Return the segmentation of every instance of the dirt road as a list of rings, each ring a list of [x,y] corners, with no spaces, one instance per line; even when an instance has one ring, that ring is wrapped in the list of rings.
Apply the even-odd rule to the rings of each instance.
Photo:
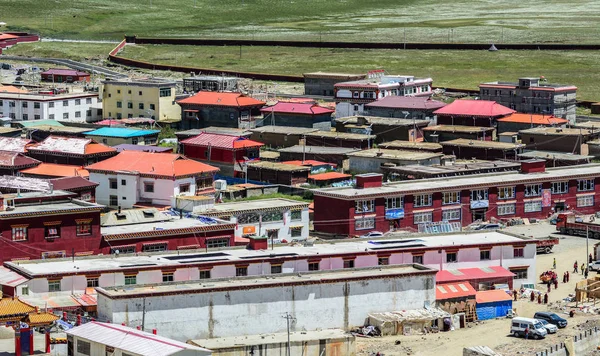
[[[569,283],[563,285],[561,277],[558,289],[550,291],[548,305],[542,305],[525,300],[520,300],[512,304],[519,316],[532,317],[535,312],[551,310],[560,314],[568,320],[569,326],[543,340],[525,340],[521,338],[515,338],[509,335],[510,325],[510,319],[484,321],[472,327],[445,333],[422,335],[400,336],[393,336],[374,339],[357,339],[357,355],[368,355],[379,352],[389,355],[442,356],[461,356],[464,347],[482,345],[486,345],[505,356],[521,353],[529,354],[561,342],[567,337],[600,323],[600,316],[578,312],[573,319],[553,307],[571,293],[574,293],[575,283],[583,279],[582,274],[573,274],[573,263],[577,260],[580,266],[584,260],[587,265],[586,238],[557,235],[560,239],[560,244],[554,248],[553,253],[537,255],[536,264],[537,274],[552,268],[554,257],[557,262],[557,273],[560,277],[567,269],[572,275]],[[506,231],[533,237],[545,237],[555,232],[555,227],[545,223],[527,226],[523,225],[507,228]],[[596,240],[589,240],[589,251],[591,252]],[[545,287],[540,284],[539,289],[545,292]],[[395,345],[396,340],[400,341],[400,345]]]

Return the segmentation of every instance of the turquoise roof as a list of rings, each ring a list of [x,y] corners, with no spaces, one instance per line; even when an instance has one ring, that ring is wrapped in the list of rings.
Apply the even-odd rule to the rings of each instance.
[[[159,133],[159,130],[142,130],[126,128],[108,127],[104,127],[96,130],[85,133],[86,136],[94,136],[115,137],[124,138],[145,136]]]
[[[36,127],[37,126],[44,125],[60,127],[61,127],[65,126],[59,122],[55,120],[49,119],[45,119],[43,120],[23,121],[19,121],[18,124],[19,124],[26,128]]]

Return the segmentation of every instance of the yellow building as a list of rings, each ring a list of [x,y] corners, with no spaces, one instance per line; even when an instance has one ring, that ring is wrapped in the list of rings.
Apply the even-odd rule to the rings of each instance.
[[[176,102],[176,82],[160,79],[132,79],[128,78],[123,79],[107,80],[103,81],[102,99],[103,109],[103,117],[115,119],[139,117],[148,117],[156,120],[160,122],[171,123],[175,123],[181,121],[181,109]]]

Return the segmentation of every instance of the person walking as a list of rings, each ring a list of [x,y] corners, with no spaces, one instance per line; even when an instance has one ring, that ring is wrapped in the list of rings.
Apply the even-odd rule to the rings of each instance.
[[[585,263],[582,263],[581,268],[581,273],[583,274],[585,270]]]
[[[544,304],[548,304],[548,295],[547,292],[544,296]]]
[[[578,273],[578,265],[577,261],[575,261],[574,266],[573,274],[574,273]]]
[[[593,261],[593,257],[591,253],[589,255],[589,259],[588,264],[591,264]]]
[[[563,283],[566,283],[567,281],[566,273],[567,272],[563,273]]]
[[[587,279],[588,277],[588,272],[589,274],[588,268],[586,268],[584,274],[584,278]]]
[[[566,275],[567,284],[569,282],[570,278],[570,274],[567,270]]]
[[[525,339],[528,339],[529,335],[529,327],[527,326],[524,332],[525,336]]]
[[[517,301],[517,291],[515,290],[513,290],[513,297],[514,301]]]
[[[535,296],[533,290],[530,294],[530,301],[533,302],[535,301]]]
[[[553,261],[553,269],[556,270],[556,258],[554,258]]]
[[[542,297],[540,292],[538,295],[538,304],[542,304]]]
[[[551,291],[551,282],[552,281],[548,280],[547,285],[547,292],[550,293]]]
[[[558,283],[557,279],[554,279],[554,286],[555,290],[556,290],[558,286]]]

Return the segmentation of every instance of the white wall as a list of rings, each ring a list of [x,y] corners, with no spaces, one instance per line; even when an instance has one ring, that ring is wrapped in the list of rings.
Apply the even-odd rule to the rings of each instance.
[[[81,122],[91,122],[96,121],[102,116],[98,114],[98,96],[76,98],[52,97],[56,100],[47,101],[33,100],[36,98],[41,98],[41,96],[30,97],[27,95],[22,95],[17,98],[14,95],[0,96],[0,100],[4,103],[0,108],[0,116],[10,117],[11,113],[15,115],[15,120],[24,120],[23,115],[27,115],[27,121],[34,121],[37,114],[41,120],[46,119],[52,119],[60,121]],[[40,104],[40,108],[35,108],[35,102]],[[91,115],[87,117],[87,111],[91,109]],[[11,107],[8,102],[14,102],[15,106]],[[27,102],[27,108],[23,107],[23,102]],[[68,105],[64,106],[62,101],[67,101]],[[91,99],[91,103],[86,102],[88,98]],[[65,113],[68,114],[68,118],[63,117]],[[79,105],[76,105],[76,100],[79,100]],[[45,96],[45,100],[52,96]],[[54,103],[52,108],[49,103]]]
[[[212,291],[208,293],[192,294],[180,294],[168,296],[146,296],[145,329],[157,329],[160,335],[182,341],[193,339],[281,332],[286,332],[286,320],[281,316],[288,312],[295,318],[291,326],[292,331],[338,328],[350,328],[363,325],[365,319],[369,313],[422,308],[426,302],[433,304],[435,300],[434,276],[409,276],[411,277],[392,278],[293,286],[274,286],[228,291]],[[109,320],[114,323],[125,323],[134,328],[141,323],[143,305],[138,298],[120,299],[112,300],[98,293],[98,306],[99,320]]]
[[[284,210],[284,221],[265,222],[250,224],[239,224],[234,230],[234,236],[239,237],[243,237],[243,227],[254,226],[255,230],[255,234],[260,236],[262,235],[267,236],[268,234],[267,230],[274,229],[278,229],[278,238],[282,240],[284,239],[289,242],[293,239],[307,239],[309,235],[309,222],[310,222],[308,209],[303,209],[301,215],[301,220],[291,220],[291,210]],[[292,231],[290,227],[295,226],[303,225],[300,237],[291,237]],[[237,217],[233,214],[229,220],[232,223],[237,224]],[[201,215],[201,211],[196,212]]]

